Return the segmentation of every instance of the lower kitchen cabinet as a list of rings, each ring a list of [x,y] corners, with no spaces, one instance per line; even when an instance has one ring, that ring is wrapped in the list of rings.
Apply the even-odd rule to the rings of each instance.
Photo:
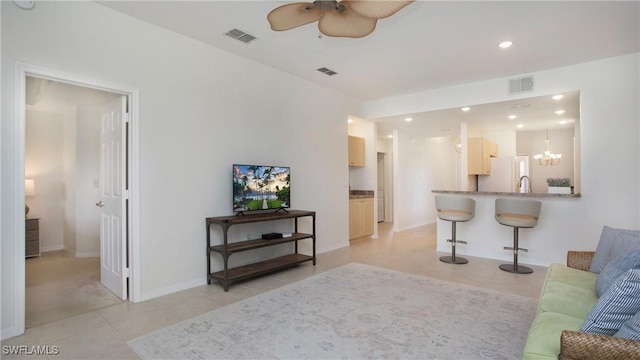
[[[374,230],[373,203],[373,198],[360,198],[358,199],[350,199],[350,220],[349,225],[350,223],[349,240],[372,235]]]

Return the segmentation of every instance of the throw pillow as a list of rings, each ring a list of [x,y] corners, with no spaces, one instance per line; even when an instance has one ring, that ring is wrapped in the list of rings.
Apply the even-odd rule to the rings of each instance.
[[[585,319],[580,331],[587,333],[612,336],[622,328],[623,324],[640,311],[640,269],[631,269],[620,276],[604,295],[600,297]]]
[[[609,261],[618,257],[625,253],[640,247],[640,230],[634,230],[618,229],[604,226],[593,258],[590,267],[589,271],[595,273],[599,273],[605,268]]]
[[[614,334],[615,337],[624,338],[634,340],[640,340],[640,312],[638,312],[630,319],[625,322],[620,330]]]
[[[630,269],[636,269],[640,268],[640,247],[630,252],[622,255],[615,259],[611,260],[597,278],[595,286],[598,296],[602,296],[615,281],[620,276]]]

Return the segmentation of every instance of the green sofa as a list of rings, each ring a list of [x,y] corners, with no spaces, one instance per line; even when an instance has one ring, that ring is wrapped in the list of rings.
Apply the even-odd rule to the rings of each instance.
[[[591,261],[595,252],[569,252],[567,259],[567,266],[560,264],[552,264],[549,268],[540,294],[536,315],[529,332],[522,359],[625,359],[640,358],[640,341],[636,341],[609,336],[594,335],[578,332],[588,314],[598,299],[595,286],[599,274],[588,272]]]

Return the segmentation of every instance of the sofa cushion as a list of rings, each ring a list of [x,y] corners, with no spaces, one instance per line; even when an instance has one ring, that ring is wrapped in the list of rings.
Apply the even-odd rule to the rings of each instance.
[[[634,230],[618,229],[605,226],[602,231],[599,242],[597,246],[595,254],[590,266],[589,272],[599,273],[605,268],[609,261],[618,257],[625,253],[640,247],[640,230]]]
[[[602,296],[617,279],[623,274],[630,269],[636,269],[640,268],[640,247],[630,252],[624,254],[615,259],[611,260],[599,275],[596,284],[596,290],[599,296]]]
[[[626,272],[616,280],[614,284],[601,296],[587,316],[580,330],[586,333],[613,336],[620,329],[625,322],[633,317],[640,309],[640,269],[631,269]]]
[[[560,349],[560,339],[562,330],[570,330],[577,331],[583,323],[583,319],[552,312],[542,312],[537,315],[529,331],[523,355],[523,359],[552,359],[557,360]]]
[[[591,310],[596,302],[598,301],[598,297],[593,286],[589,289],[585,289],[575,286],[560,282],[548,282],[544,291],[539,301],[538,307],[539,311],[550,312],[554,312],[584,319]]]
[[[545,311],[553,311],[579,317],[583,319],[593,306],[597,300],[597,295],[595,291],[595,284],[598,274],[571,268],[561,264],[554,263],[549,266],[541,291],[537,308],[537,313]],[[567,306],[572,307],[575,301],[581,303],[573,309],[566,310]]]
[[[554,263],[549,266],[546,277],[546,282],[555,282],[564,283],[584,289],[589,289],[595,291],[595,284],[599,274],[597,274],[568,267],[566,265]]]
[[[629,339],[634,340],[640,340],[640,312],[638,312],[630,319],[626,321],[620,329],[613,335],[616,337]]]

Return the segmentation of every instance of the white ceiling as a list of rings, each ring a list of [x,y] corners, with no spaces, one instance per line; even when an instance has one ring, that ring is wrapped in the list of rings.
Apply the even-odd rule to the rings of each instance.
[[[380,20],[373,34],[361,39],[319,38],[315,24],[284,32],[272,32],[266,20],[266,13],[284,2],[264,1],[128,1],[124,2],[108,1],[101,4],[119,11],[328,87],[360,99],[368,100],[426,90],[443,86],[519,74],[639,51],[640,45],[640,2],[611,3],[591,2],[415,2],[390,18]],[[386,136],[396,129],[406,129],[424,136],[456,136],[459,132],[459,124],[463,122],[483,131],[498,131],[524,124],[522,131],[569,127],[579,118],[579,93],[574,92],[558,102],[544,96],[492,104],[476,105],[468,112],[452,109],[375,119],[379,136]],[[101,105],[108,102],[114,94],[43,80],[38,104],[29,108],[44,111],[55,111],[73,104]],[[238,28],[259,38],[254,42],[245,44],[223,35],[232,28]],[[506,38],[515,41],[513,48],[505,51],[495,45]],[[339,73],[330,78],[314,69],[327,67]],[[561,108],[567,111],[561,117],[552,112]],[[509,114],[519,115],[516,120],[506,119]],[[525,104],[521,109],[514,110],[509,107]],[[405,117],[413,117],[413,122],[405,122]],[[567,124],[559,125],[558,120],[567,120]]]
[[[441,87],[523,74],[640,51],[640,2],[588,1],[416,1],[389,18],[379,20],[376,30],[369,36],[358,39],[320,37],[316,23],[283,32],[272,32],[266,19],[268,12],[288,1],[258,1],[103,1],[102,5],[205,43],[366,101],[423,91]],[[404,116],[374,120],[379,124],[379,134],[384,137],[395,128],[413,126],[413,131],[428,132],[428,136],[442,136],[450,128],[453,135],[458,132],[457,124],[465,119],[481,117],[495,126],[502,126],[507,103],[474,107],[471,112],[462,115],[458,109],[420,114],[408,114],[414,118],[412,124],[403,123]],[[530,99],[536,106],[518,119],[528,123],[524,130],[557,127],[557,115],[551,113],[559,104],[550,102]],[[571,121],[579,117],[578,95],[574,94],[567,101],[565,118]],[[223,35],[234,27],[258,38],[247,44]],[[498,48],[497,43],[509,39],[515,44],[507,50]],[[332,77],[315,70],[324,66],[338,73]],[[533,114],[538,114],[542,123],[534,125]],[[539,114],[552,114],[553,119]]]
[[[268,12],[287,1],[258,1],[103,1],[102,5],[255,61],[364,100],[372,100],[452,85],[522,74],[635,52],[640,50],[639,2],[587,1],[552,2],[528,1],[466,1],[416,1],[389,18],[379,20],[376,30],[369,36],[358,39],[320,37],[316,23],[283,32],[272,32],[266,19]],[[257,40],[247,44],[223,35],[234,27],[255,36]],[[498,48],[496,44],[507,39],[514,41],[514,46],[506,51]],[[326,67],[339,73],[330,77],[317,71],[320,67]]]
[[[466,123],[470,127],[482,132],[489,132],[509,130],[524,131],[542,131],[549,129],[573,128],[580,117],[579,91],[565,93],[563,99],[555,100],[547,95],[487,104],[473,105],[469,111],[465,112],[458,108],[448,109],[376,119],[374,120],[378,125],[378,135],[384,137],[392,134],[394,129],[403,129],[413,134],[421,134],[428,137],[449,136],[458,136],[461,123]],[[559,110],[564,110],[564,114],[555,114]],[[516,115],[516,119],[510,119],[508,115]],[[411,122],[405,121],[407,117],[412,118]],[[516,126],[523,125],[522,129]]]

